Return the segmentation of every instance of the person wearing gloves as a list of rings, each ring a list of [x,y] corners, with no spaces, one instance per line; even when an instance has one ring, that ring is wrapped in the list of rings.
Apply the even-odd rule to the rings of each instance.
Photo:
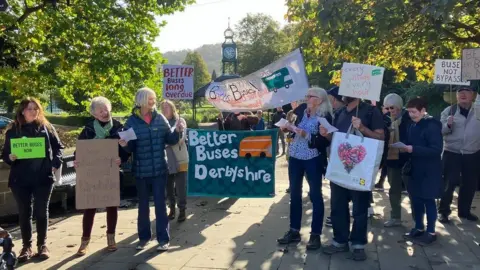
[[[320,236],[322,232],[324,213],[324,205],[322,193],[322,176],[324,173],[323,160],[326,159],[326,149],[330,142],[324,137],[319,135],[319,117],[326,118],[330,123],[332,120],[332,109],[325,90],[321,88],[310,88],[306,94],[307,107],[302,114],[297,115],[295,135],[289,149],[289,156],[288,168],[290,191],[290,228],[283,237],[276,240],[280,244],[287,244],[301,241],[300,233],[302,214],[302,188],[304,176],[305,175],[310,188],[309,196],[313,206],[312,222],[311,227],[310,238],[307,244],[307,249],[314,250],[321,248]]]

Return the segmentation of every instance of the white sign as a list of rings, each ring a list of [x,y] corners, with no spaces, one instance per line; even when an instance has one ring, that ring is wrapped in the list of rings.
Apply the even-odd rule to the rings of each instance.
[[[461,79],[462,60],[437,59],[435,62],[435,71],[434,84],[460,85],[470,85],[470,82],[463,82]]]
[[[339,95],[363,99],[375,101],[379,101],[383,79],[384,72],[384,68],[370,65],[351,63],[344,63],[342,67],[341,80],[339,90]]]
[[[193,66],[185,65],[163,65],[163,98],[173,100],[178,100],[193,99],[194,95],[194,70]]]
[[[301,52],[298,49],[271,64],[249,75],[242,78],[226,80],[222,82],[212,82],[206,91],[205,97],[212,105],[223,111],[231,111],[236,112],[275,108],[296,101],[304,99],[309,87],[303,59]]]
[[[463,49],[462,54],[462,80],[465,81],[476,80],[480,80],[480,48],[476,48],[472,49]]]

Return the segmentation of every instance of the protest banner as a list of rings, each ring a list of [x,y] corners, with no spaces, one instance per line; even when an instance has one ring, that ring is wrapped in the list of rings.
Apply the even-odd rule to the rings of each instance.
[[[84,209],[101,208],[120,205],[120,189],[119,166],[114,163],[118,156],[118,140],[113,140],[105,139],[103,140],[78,140],[76,147],[76,159],[78,162],[78,168],[76,168],[76,185],[75,189],[76,193],[76,209]]]
[[[163,65],[163,98],[173,100],[189,100],[193,99],[194,95],[194,70],[193,66],[185,65]]]
[[[29,138],[24,137],[24,138],[15,139],[11,139],[10,141],[11,153],[17,156],[17,159],[25,159],[42,158],[46,158],[46,154],[45,137]]]
[[[275,189],[275,165],[277,130],[255,131],[223,131],[189,130],[188,134],[189,142],[189,155],[190,159],[188,173],[188,195],[195,196],[227,197],[242,198],[258,198],[273,197]]]
[[[205,93],[206,99],[214,106],[222,111],[250,111],[262,109],[263,110],[279,107],[291,102],[304,99],[309,86],[305,69],[302,52],[298,49],[271,64],[247,76],[241,78],[231,79],[220,82],[214,82],[210,84]]]
[[[462,52],[462,81],[479,80],[480,80],[480,48],[473,48],[471,49],[463,49]]]
[[[341,80],[339,90],[339,95],[375,101],[379,101],[383,79],[384,69],[383,67],[378,67],[369,65],[352,63],[344,63],[342,67],[341,76]]]
[[[435,67],[434,84],[460,85],[470,85],[470,82],[466,81],[466,82],[461,80],[461,71],[462,67],[461,60],[437,59],[435,62]]]

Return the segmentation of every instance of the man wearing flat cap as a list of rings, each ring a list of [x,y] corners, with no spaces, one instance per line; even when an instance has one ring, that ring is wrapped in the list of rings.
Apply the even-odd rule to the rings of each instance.
[[[474,103],[475,92],[471,87],[465,86],[461,86],[456,90],[457,104],[448,107],[441,113],[442,131],[444,140],[443,169],[445,188],[439,207],[439,221],[443,223],[448,223],[451,212],[450,206],[452,202],[454,190],[459,183],[460,186],[458,200],[458,217],[472,221],[477,221],[478,217],[471,213],[471,207],[477,186],[477,182],[480,176],[480,171],[478,167],[478,161],[480,158],[480,118],[476,115],[480,115],[480,98],[478,95]]]

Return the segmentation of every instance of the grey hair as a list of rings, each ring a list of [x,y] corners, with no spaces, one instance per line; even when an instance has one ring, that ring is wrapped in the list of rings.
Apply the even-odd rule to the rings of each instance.
[[[156,97],[156,93],[151,89],[147,87],[143,87],[137,91],[135,98],[135,105],[139,107],[143,107],[148,105],[148,98],[151,94],[152,95]]]
[[[110,100],[102,96],[97,96],[99,97],[96,97],[91,100],[90,109],[90,114],[93,115],[94,115],[95,109],[100,105],[104,105],[106,106],[108,111],[111,112],[112,108],[112,106]]]
[[[308,89],[307,93],[310,92],[314,92],[321,100],[322,98],[322,102],[318,108],[316,114],[322,117],[326,117],[329,113],[332,117],[333,115],[333,111],[332,106],[328,97],[328,95],[325,89],[318,87],[313,87]]]

